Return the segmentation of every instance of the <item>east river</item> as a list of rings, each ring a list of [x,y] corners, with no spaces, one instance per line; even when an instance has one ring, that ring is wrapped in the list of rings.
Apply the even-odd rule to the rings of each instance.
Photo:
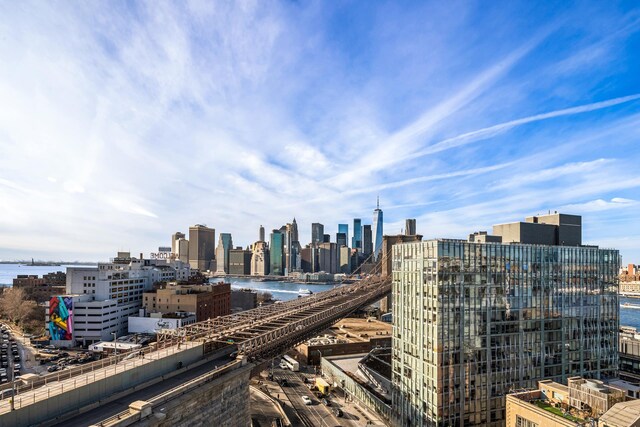
[[[285,281],[260,281],[254,278],[226,278],[225,280],[231,283],[232,289],[238,289],[247,288],[255,290],[259,292],[268,292],[272,294],[273,298],[284,301],[291,300],[297,298],[300,289],[307,289],[315,293],[331,289],[336,285],[301,283],[296,283]],[[21,274],[43,275],[51,272],[62,271],[66,271],[66,265],[56,266],[33,266],[21,264],[4,264],[0,263],[0,286],[11,286],[14,278]],[[620,311],[620,324],[626,326],[631,326],[640,329],[640,308],[634,308],[624,307],[623,304],[627,303],[640,306],[640,298],[627,298],[621,297],[620,302],[621,306]]]

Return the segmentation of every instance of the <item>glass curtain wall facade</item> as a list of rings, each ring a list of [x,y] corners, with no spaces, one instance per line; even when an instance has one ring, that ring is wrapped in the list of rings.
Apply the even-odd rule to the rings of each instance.
[[[382,247],[383,235],[383,212],[378,208],[374,210],[373,223],[372,232],[373,230],[373,246],[374,260],[377,261]]]
[[[270,250],[270,275],[284,275],[284,263],[285,259],[284,254],[284,234],[277,230],[273,230],[271,235]]]
[[[348,233],[349,225],[347,224],[338,224],[338,233],[344,233],[345,239],[345,241],[344,246],[348,246],[347,241],[348,243],[348,239],[349,231]]]
[[[362,252],[362,232],[361,219],[357,218],[353,220],[353,231],[352,244],[352,248],[357,249]]]
[[[618,335],[619,319],[618,284],[619,254],[617,250],[582,247],[469,243],[465,241],[433,240],[424,242],[393,245],[393,344],[392,377],[394,385],[393,400],[398,426],[434,426],[505,425],[505,395],[511,390],[519,388],[535,388],[537,380],[548,379],[565,383],[568,377],[600,378],[616,374],[618,362]]]

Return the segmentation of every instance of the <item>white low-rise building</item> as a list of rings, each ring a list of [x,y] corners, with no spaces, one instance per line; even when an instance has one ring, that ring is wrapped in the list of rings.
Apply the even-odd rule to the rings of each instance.
[[[47,305],[46,314],[46,327],[54,345],[65,346],[85,345],[112,338],[114,332],[118,337],[128,332],[128,317],[137,315],[142,305],[143,292],[151,290],[155,283],[189,279],[191,273],[189,265],[179,261],[152,260],[132,258],[128,252],[120,252],[110,263],[100,263],[95,267],[67,267],[66,296],[52,298]]]

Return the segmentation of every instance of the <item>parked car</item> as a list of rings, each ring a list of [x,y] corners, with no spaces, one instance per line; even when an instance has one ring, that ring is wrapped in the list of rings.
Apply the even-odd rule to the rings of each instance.
[[[306,396],[302,396],[302,399],[305,405],[311,405],[312,403],[312,401],[310,397]]]
[[[46,370],[49,372],[55,372],[60,369],[59,368],[57,365],[53,365],[51,366]]]

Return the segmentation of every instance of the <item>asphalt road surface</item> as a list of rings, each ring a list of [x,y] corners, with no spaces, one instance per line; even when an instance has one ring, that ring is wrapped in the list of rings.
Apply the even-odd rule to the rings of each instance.
[[[281,388],[286,394],[301,419],[306,426],[323,427],[331,427],[345,425],[344,420],[337,418],[331,411],[332,407],[327,407],[321,403],[319,399],[309,389],[298,374],[288,370],[274,369],[274,378],[286,378],[288,385]],[[312,400],[312,405],[306,405],[302,399],[302,396],[307,396]]]

